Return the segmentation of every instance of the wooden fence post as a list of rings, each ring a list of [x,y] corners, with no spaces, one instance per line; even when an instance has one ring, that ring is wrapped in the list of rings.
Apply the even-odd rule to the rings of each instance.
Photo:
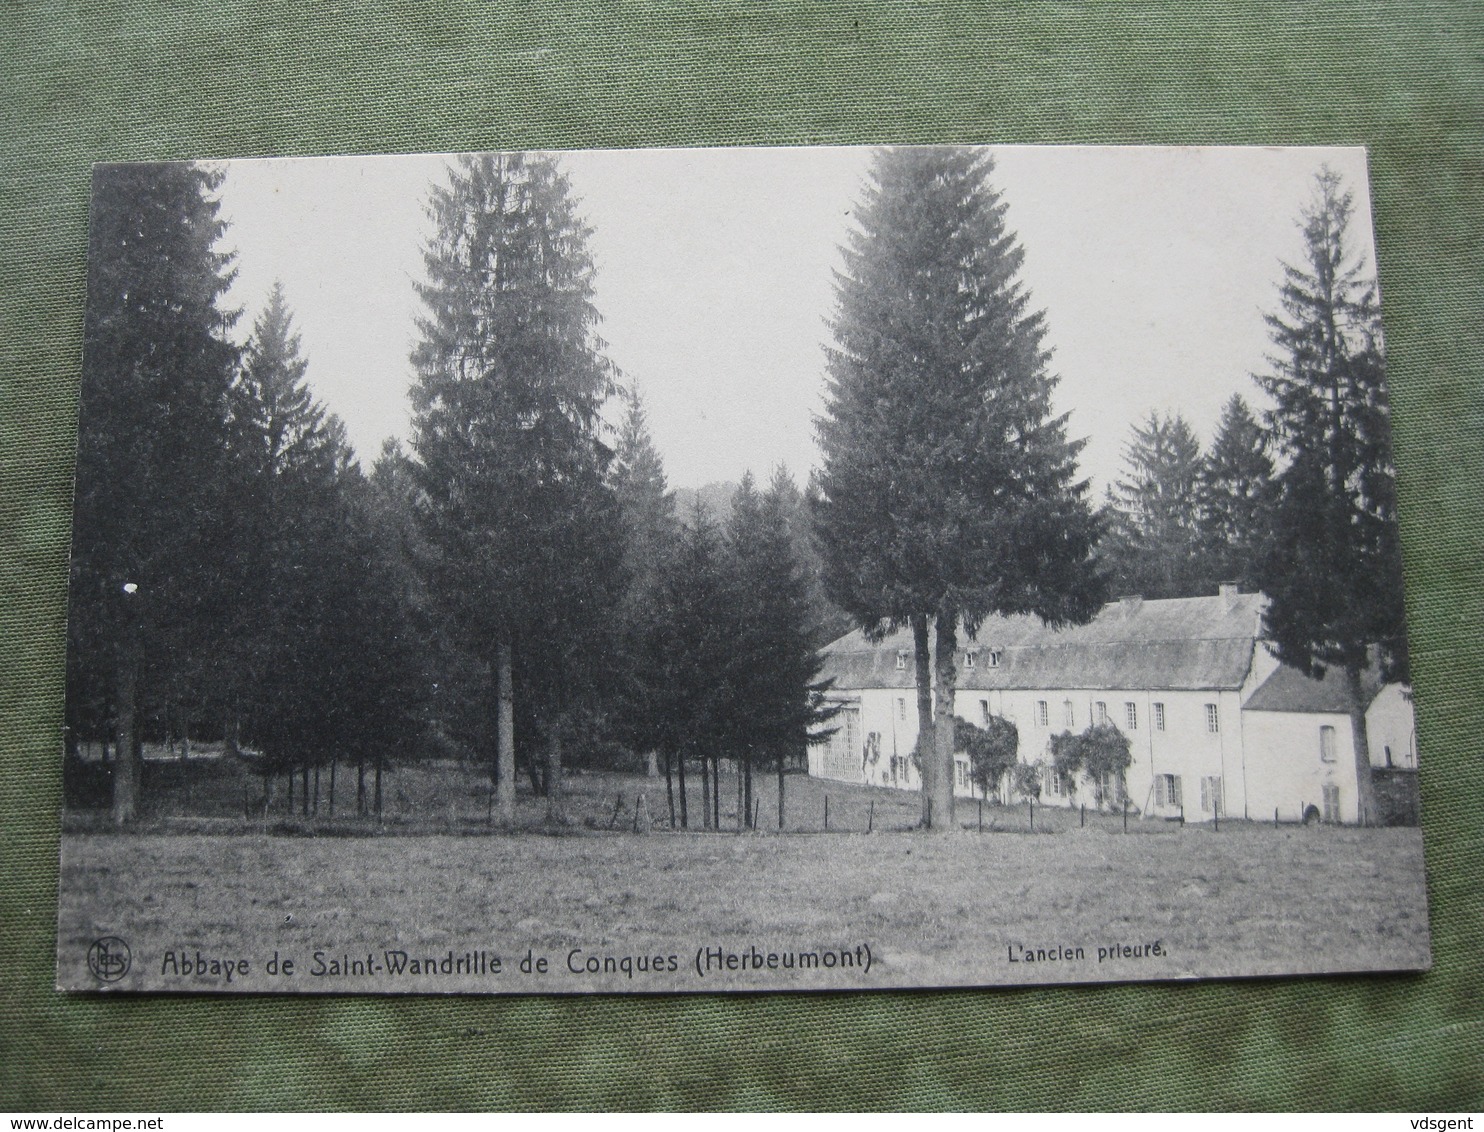
[[[824,830],[828,833],[829,825],[829,799],[828,794],[824,794]]]
[[[1126,796],[1123,799],[1123,832],[1128,833],[1128,804]]]
[[[868,826],[867,833],[873,833],[874,816],[874,798],[870,802],[870,808],[868,814]]]

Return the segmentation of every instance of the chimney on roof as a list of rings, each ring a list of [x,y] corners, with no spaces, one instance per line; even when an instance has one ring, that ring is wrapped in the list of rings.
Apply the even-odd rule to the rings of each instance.
[[[1121,613],[1125,618],[1130,617],[1137,613],[1143,602],[1143,596],[1139,594],[1121,595],[1118,600]]]
[[[1232,609],[1236,603],[1236,598],[1241,594],[1240,583],[1230,581],[1218,583],[1218,596],[1222,599],[1225,609]]]

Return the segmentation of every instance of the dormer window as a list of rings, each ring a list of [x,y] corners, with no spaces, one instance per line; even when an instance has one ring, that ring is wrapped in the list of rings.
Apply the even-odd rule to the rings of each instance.
[[[1000,666],[1002,655],[1001,650],[995,649],[990,649],[988,655],[988,663],[990,668],[996,668]]]
[[[895,665],[896,669],[901,670],[905,669],[907,665],[907,650],[898,650],[896,654],[896,660]]]
[[[965,656],[965,667],[969,669],[975,668],[977,663],[977,650],[969,650]]]

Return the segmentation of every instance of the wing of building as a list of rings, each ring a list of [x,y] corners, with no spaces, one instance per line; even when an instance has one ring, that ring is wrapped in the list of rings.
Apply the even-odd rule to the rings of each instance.
[[[1224,586],[1217,596],[1166,600],[1126,598],[1110,603],[1087,625],[1057,630],[1031,617],[989,617],[960,648],[955,714],[979,725],[996,715],[1017,725],[1020,762],[1038,767],[1041,802],[1073,805],[1103,798],[1145,816],[1209,820],[1214,817],[1356,822],[1359,785],[1343,674],[1332,671],[1319,681],[1278,662],[1260,635],[1264,597]],[[903,629],[876,644],[853,632],[825,648],[825,675],[843,706],[834,735],[809,751],[810,774],[865,784],[918,790],[921,784],[913,754],[918,733],[911,631]],[[1383,820],[1416,820],[1416,730],[1409,688],[1367,681],[1367,736]],[[1122,783],[1091,783],[1058,775],[1051,769],[1050,738],[1101,723],[1112,724],[1129,738],[1132,760]],[[966,755],[957,757],[956,792],[975,797]],[[996,793],[1011,801],[1009,776]]]

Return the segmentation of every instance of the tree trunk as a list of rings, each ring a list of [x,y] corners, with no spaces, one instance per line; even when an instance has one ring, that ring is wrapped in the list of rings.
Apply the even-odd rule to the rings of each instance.
[[[664,769],[666,785],[666,791],[669,813],[670,826],[672,830],[676,828],[676,815],[674,786],[672,772],[672,754],[667,750],[664,756]]]
[[[366,804],[365,759],[364,752],[358,756],[357,767],[357,816],[365,816],[367,812]]]
[[[646,776],[652,779],[657,778],[659,774],[658,759],[657,752],[652,749],[647,752],[647,765]]]
[[[956,679],[957,618],[952,614],[939,613],[935,620],[935,689],[933,749],[933,780],[931,786],[932,811],[931,824],[934,830],[945,832],[955,829],[954,804],[954,749],[956,734],[954,710]]]
[[[933,679],[928,620],[924,614],[911,617],[914,645],[918,733],[914,753],[921,781],[921,824],[925,828],[932,824],[932,788],[934,720],[932,686]]]
[[[123,645],[118,676],[117,743],[113,768],[112,797],[112,818],[116,825],[125,825],[135,820],[139,782],[138,767],[133,756],[136,722],[137,655],[135,647],[133,626],[124,629],[127,635]]]
[[[688,829],[688,802],[686,784],[685,761],[685,752],[683,748],[677,755],[677,773],[680,804],[680,825],[682,829]]]
[[[545,747],[546,757],[546,768],[545,779],[547,803],[547,822],[558,825],[565,824],[566,818],[563,800],[561,724],[553,724]]]
[[[523,760],[528,777],[532,785],[533,792],[539,797],[547,796],[546,783],[542,767],[538,765],[535,755],[527,751]]]
[[[1346,675],[1351,701],[1350,715],[1357,781],[1357,821],[1362,826],[1376,825],[1379,816],[1376,803],[1366,722],[1366,709],[1361,668],[1347,666]]]
[[[511,829],[515,823],[516,780],[514,722],[514,706],[511,645],[502,642],[497,648],[497,734],[496,773],[497,802],[500,825]]]
[[[311,811],[314,816],[317,816],[320,796],[320,767],[317,763],[314,768],[313,781],[313,800]]]
[[[752,751],[750,747],[745,754],[743,767],[745,778],[744,803],[744,828],[752,828],[753,802],[752,757]]]
[[[302,816],[308,817],[310,813],[309,778],[309,767],[306,761],[301,768],[301,804]]]
[[[335,808],[336,775],[338,763],[338,757],[332,757],[330,769],[328,805],[328,814],[330,818],[334,818]]]
[[[714,830],[720,831],[720,775],[719,756],[712,756],[713,784],[713,819],[712,826]]]
[[[778,828],[781,832],[785,827],[785,745],[780,743],[777,753],[778,817]]]
[[[741,833],[746,827],[747,805],[745,800],[744,775],[741,771],[741,763],[739,759],[738,766],[736,797],[737,815],[737,830]]]
[[[712,794],[710,774],[710,759],[703,754],[701,758],[701,763],[703,794],[703,828],[708,829],[712,828],[711,816],[712,812]]]
[[[384,813],[383,806],[383,757],[379,751],[374,760],[374,805],[376,817],[379,823],[383,818]]]

